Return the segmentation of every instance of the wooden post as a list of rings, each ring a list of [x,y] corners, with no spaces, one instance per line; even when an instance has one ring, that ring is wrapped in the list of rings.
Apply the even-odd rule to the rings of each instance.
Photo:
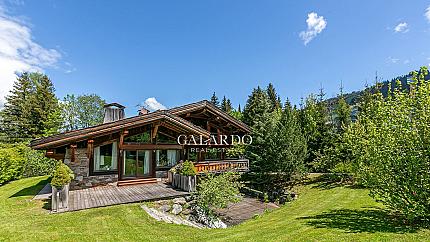
[[[72,144],[71,146],[70,144],[71,154],[71,158],[70,156],[71,163],[74,163],[76,159],[76,150],[77,146],[76,144]]]
[[[94,146],[94,140],[88,140],[87,143],[87,156],[89,160],[91,160],[93,156]]]

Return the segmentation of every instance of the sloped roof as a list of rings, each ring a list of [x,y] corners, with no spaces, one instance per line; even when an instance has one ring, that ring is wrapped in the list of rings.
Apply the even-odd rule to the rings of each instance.
[[[204,108],[213,113],[217,115],[217,116],[234,125],[238,128],[241,129],[246,132],[250,132],[250,128],[244,123],[234,118],[228,114],[221,110],[210,102],[206,100],[205,100],[197,102],[169,109],[169,112],[176,115],[179,115],[197,110],[203,109]]]
[[[170,123],[182,130],[208,138],[210,134],[208,131],[178,116],[180,115],[200,109],[205,108],[232,124],[246,132],[249,132],[249,128],[243,123],[235,119],[219,109],[206,100],[185,105],[167,110],[158,111],[146,114],[123,119],[116,121],[86,128],[66,132],[43,138],[33,140],[29,145],[34,149],[47,149],[59,147],[69,144],[79,142],[91,138],[102,136],[110,133],[114,133],[124,129],[128,129],[152,123],[157,121]]]

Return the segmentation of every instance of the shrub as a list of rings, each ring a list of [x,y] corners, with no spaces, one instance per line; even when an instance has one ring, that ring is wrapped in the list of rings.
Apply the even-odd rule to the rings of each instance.
[[[178,173],[184,176],[192,176],[196,175],[196,168],[194,166],[193,162],[189,161],[184,161],[181,168]]]
[[[201,181],[195,194],[196,202],[197,206],[204,210],[208,215],[213,215],[215,209],[220,208],[224,208],[231,202],[238,202],[240,199],[239,193],[240,194],[239,190],[242,186],[238,181],[238,175],[232,172],[228,172],[220,175],[207,174],[207,177]]]
[[[21,178],[21,177],[23,173],[24,162],[24,158],[22,154],[17,147],[9,147],[5,148],[0,148],[0,184],[3,184],[9,181]]]
[[[31,148],[27,147],[26,146],[23,150],[23,155],[25,159],[25,162],[23,170],[23,176],[25,177],[29,177],[47,175],[51,175],[55,169],[58,165],[59,161],[49,158],[45,157],[43,151],[32,150]]]
[[[0,144],[0,184],[13,180],[22,178],[23,177],[28,177],[46,175],[51,175],[55,168],[58,163],[56,160],[44,157],[44,153],[40,151],[33,150],[24,143],[17,143],[13,144]]]
[[[74,177],[74,175],[72,171],[68,166],[63,163],[60,163],[55,170],[52,176],[51,185],[57,187],[57,188],[61,188],[65,185],[69,184]]]

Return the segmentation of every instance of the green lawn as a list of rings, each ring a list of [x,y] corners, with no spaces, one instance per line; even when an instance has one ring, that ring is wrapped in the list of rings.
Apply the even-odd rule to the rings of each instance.
[[[275,211],[266,214],[235,227],[227,229],[201,230],[188,227],[157,222],[147,216],[144,211],[139,208],[139,204],[121,205],[60,214],[49,214],[43,207],[47,205],[40,201],[31,201],[32,196],[46,184],[46,176],[15,181],[0,187],[0,241],[46,241],[50,240],[73,241],[137,241],[160,240],[178,241],[183,240],[193,241],[200,240],[243,241],[243,240],[264,241],[270,240],[277,241],[354,241],[361,240],[384,241],[430,241],[430,230],[408,227],[389,218],[385,211],[367,195],[368,190],[332,186],[321,183],[312,183],[300,188],[299,199]]]

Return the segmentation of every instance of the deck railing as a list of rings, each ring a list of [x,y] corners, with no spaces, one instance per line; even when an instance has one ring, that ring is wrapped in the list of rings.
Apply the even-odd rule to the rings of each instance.
[[[247,159],[239,159],[237,160],[221,160],[207,161],[199,162],[194,164],[197,170],[197,173],[207,173],[205,172],[214,173],[220,173],[228,171],[243,172],[247,172],[249,169],[249,160]]]

